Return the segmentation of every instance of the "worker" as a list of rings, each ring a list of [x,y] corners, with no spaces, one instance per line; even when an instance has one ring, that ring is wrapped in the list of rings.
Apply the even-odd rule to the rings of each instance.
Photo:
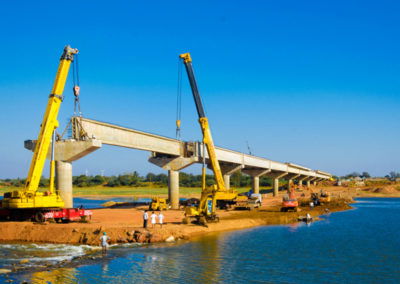
[[[312,201],[308,204],[310,205],[310,209],[313,209],[314,207],[314,202]]]
[[[154,211],[153,211],[150,217],[151,218],[152,228],[154,228],[156,224],[156,220],[157,216]]]
[[[110,238],[107,236],[106,232],[103,232],[103,234],[100,238],[100,241],[102,249],[102,253],[105,254],[107,253],[108,242]]]
[[[162,228],[164,216],[162,213],[162,211],[160,211],[158,215],[159,223],[161,228]]]
[[[306,221],[309,222],[313,219],[312,218],[310,214],[308,212],[306,215]]]
[[[147,229],[147,224],[149,217],[147,211],[148,210],[145,210],[143,216],[143,228]]]

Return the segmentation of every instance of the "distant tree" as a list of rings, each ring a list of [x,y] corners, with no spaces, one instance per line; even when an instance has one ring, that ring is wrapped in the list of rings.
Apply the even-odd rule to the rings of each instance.
[[[363,172],[361,176],[361,177],[366,178],[370,178],[371,177],[369,173],[367,172]]]
[[[156,175],[153,173],[149,173],[146,175],[146,179],[144,179],[148,182],[155,182],[156,180]]]
[[[356,172],[353,172],[345,176],[345,178],[351,178],[360,177],[361,176],[360,173]]]
[[[394,172],[396,171],[391,171],[389,174],[390,178],[393,179],[400,178],[400,173]]]

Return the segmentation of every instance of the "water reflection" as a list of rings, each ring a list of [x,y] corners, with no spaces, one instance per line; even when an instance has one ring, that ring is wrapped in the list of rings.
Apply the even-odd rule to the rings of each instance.
[[[77,283],[78,281],[76,277],[77,272],[75,268],[60,268],[55,270],[36,272],[32,273],[32,277],[30,281],[28,282],[35,284],[49,283],[56,284],[60,284]]]

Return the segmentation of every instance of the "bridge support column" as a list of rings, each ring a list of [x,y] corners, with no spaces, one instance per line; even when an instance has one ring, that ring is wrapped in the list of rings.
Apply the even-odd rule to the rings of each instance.
[[[168,172],[169,181],[168,179],[168,197],[170,202],[171,208],[172,209],[179,209],[179,172],[180,171],[170,170]]]
[[[220,164],[220,166],[224,179],[225,187],[226,189],[230,189],[230,176],[234,173],[241,170],[243,167],[242,165],[234,164]]]
[[[279,191],[279,178],[274,178],[273,181],[273,196],[277,196]]]
[[[252,185],[254,193],[259,194],[259,178],[258,176],[254,176],[253,178],[252,176]]]
[[[226,189],[230,189],[230,176],[232,175],[228,174],[224,174],[224,181]]]
[[[252,188],[254,193],[259,194],[259,178],[271,172],[271,170],[269,169],[254,169],[256,168],[251,169],[245,168],[241,171],[244,172],[246,174],[251,176],[252,178]]]
[[[149,162],[150,162],[168,171],[168,196],[170,203],[172,209],[179,209],[179,171],[199,161],[200,160],[196,157],[187,158],[183,157],[172,157],[166,156],[162,154],[157,153],[153,153],[153,156],[149,158]]]
[[[65,208],[73,208],[73,197],[72,174],[72,163],[68,162],[58,161],[56,161],[56,187],[59,192],[60,195],[64,202],[65,206]]]
[[[277,172],[279,173],[274,172],[266,176],[270,177],[273,181],[273,196],[277,196],[279,191],[279,179],[283,177],[289,173],[285,172]]]

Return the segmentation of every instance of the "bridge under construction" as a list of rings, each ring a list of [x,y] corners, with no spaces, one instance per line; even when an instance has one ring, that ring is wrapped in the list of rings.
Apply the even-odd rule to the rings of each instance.
[[[208,155],[201,142],[187,142],[116,125],[74,115],[71,119],[72,129],[72,139],[60,140],[55,143],[56,178],[56,184],[65,203],[65,207],[73,207],[72,170],[72,162],[77,160],[101,148],[103,144],[147,151],[151,153],[148,161],[168,171],[168,195],[172,209],[177,209],[179,205],[179,171],[196,163],[201,163],[204,156],[208,164]],[[221,166],[226,186],[229,187],[231,174],[240,171],[252,177],[253,191],[259,193],[259,180],[261,176],[267,176],[273,180],[273,194],[277,196],[279,188],[279,179],[287,180],[289,186],[296,181],[300,186],[304,183],[309,186],[323,180],[329,179],[333,176],[329,173],[286,162],[287,163],[273,161],[263,157],[259,157],[227,149],[216,147],[216,154]],[[30,150],[34,149],[34,141],[27,140],[24,147]]]

